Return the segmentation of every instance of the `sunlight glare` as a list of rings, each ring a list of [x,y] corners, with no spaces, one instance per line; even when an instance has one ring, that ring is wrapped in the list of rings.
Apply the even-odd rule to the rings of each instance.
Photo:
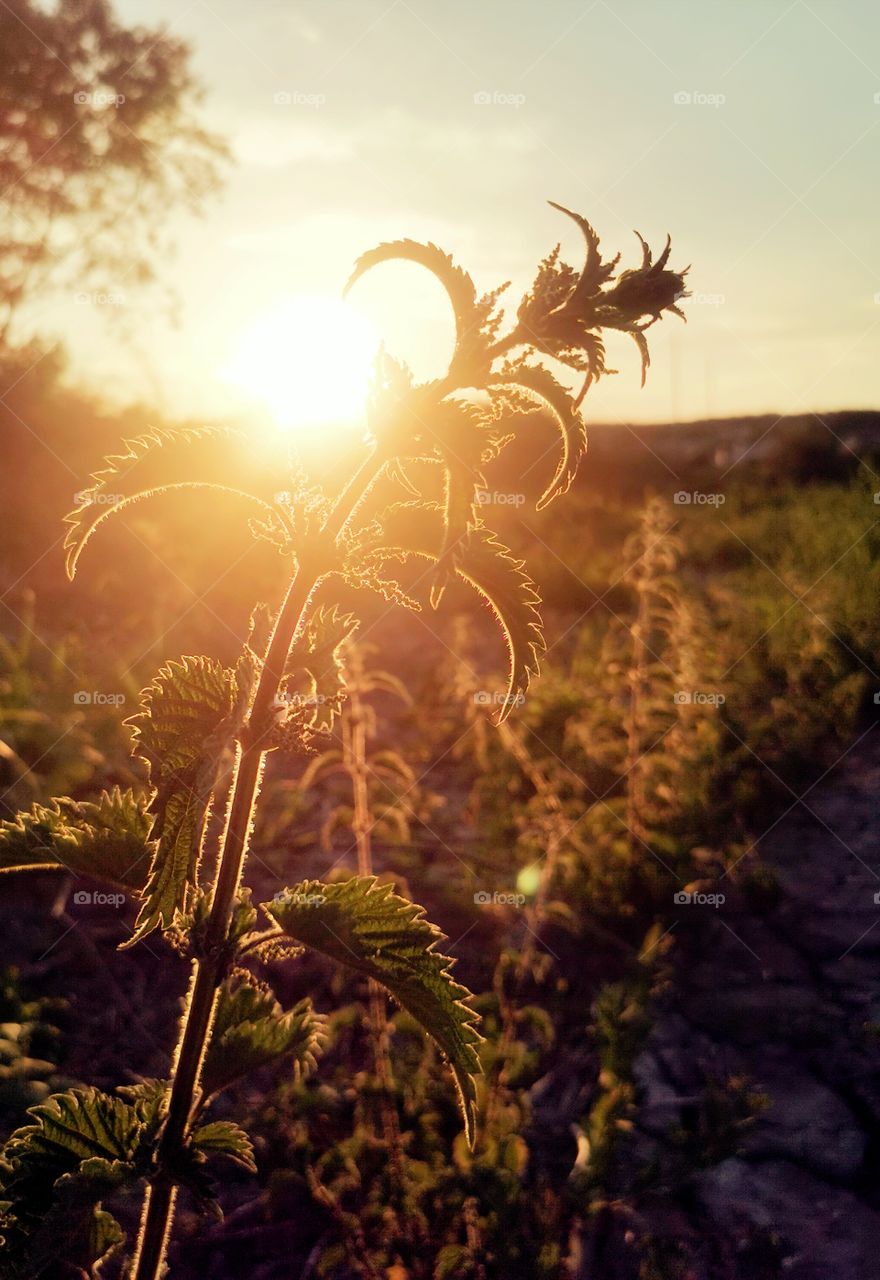
[[[379,339],[368,320],[350,304],[331,296],[299,295],[286,299],[254,320],[243,334],[227,368],[226,377],[250,397],[266,406],[277,426],[302,434],[336,425],[349,426],[363,421],[365,403]]]

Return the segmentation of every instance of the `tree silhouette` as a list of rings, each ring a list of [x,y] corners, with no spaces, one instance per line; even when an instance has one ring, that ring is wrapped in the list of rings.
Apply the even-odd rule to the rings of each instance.
[[[202,93],[191,71],[189,46],[157,29],[128,28],[118,22],[108,0],[62,0],[49,12],[35,0],[9,0],[0,5],[0,295],[0,341],[9,345],[21,305],[41,290],[68,288],[81,292],[118,290],[151,282],[170,245],[160,228],[169,208],[179,204],[197,210],[216,183],[226,146],[199,123],[196,111]]]

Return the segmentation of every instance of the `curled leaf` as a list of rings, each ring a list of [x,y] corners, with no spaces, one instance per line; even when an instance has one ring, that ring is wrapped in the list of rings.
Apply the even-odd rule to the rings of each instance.
[[[70,526],[65,539],[67,577],[73,580],[82,551],[99,526],[112,515],[119,513],[133,503],[161,492],[179,488],[208,488],[257,504],[263,517],[274,518],[275,508],[254,493],[218,482],[213,478],[217,469],[217,440],[233,436],[231,429],[218,427],[172,429],[156,428],[124,443],[125,452],[107,457],[103,468],[91,476],[91,484],[76,494],[77,506],[64,520]]]
[[[497,719],[499,723],[504,720],[526,691],[531,677],[537,674],[539,653],[545,648],[539,609],[540,598],[533,582],[525,570],[522,561],[515,559],[491,531],[480,524],[462,540],[456,558],[455,571],[477,591],[491,609],[505,636],[510,662],[507,691]],[[439,505],[426,503],[403,503],[390,508],[380,519],[381,532],[375,544],[363,548],[366,565],[417,556],[436,562],[441,557],[444,538],[443,512]]]

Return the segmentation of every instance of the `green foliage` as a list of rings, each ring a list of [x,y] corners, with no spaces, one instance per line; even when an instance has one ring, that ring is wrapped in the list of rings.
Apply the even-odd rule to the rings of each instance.
[[[476,1014],[463,1002],[470,994],[450,976],[451,959],[435,952],[443,934],[425,919],[423,910],[394,893],[391,885],[380,885],[374,877],[357,877],[334,884],[306,880],[265,907],[289,936],[380,983],[421,1024],[446,1055],[459,1089],[468,1140],[473,1143],[476,1099],[475,1077],[480,1071],[476,1048],[481,1039],[475,1028]]]
[[[13,1128],[27,1108],[45,1100],[50,1094],[64,1089],[68,1083],[59,1072],[57,1064],[63,1060],[64,1030],[68,1021],[68,1006],[64,1000],[47,998],[29,999],[24,989],[18,970],[11,967],[0,971],[0,1127],[4,1133]]]
[[[151,805],[156,818],[154,833],[157,842],[148,877],[142,893],[143,903],[130,946],[157,928],[170,928],[178,912],[184,912],[196,887],[203,831],[220,763],[237,730],[238,690],[237,675],[210,658],[185,657],[162,668],[142,696],[142,711],[128,720],[134,734],[136,752],[147,762],[156,791]]]
[[[249,1172],[257,1172],[253,1154],[253,1145],[245,1132],[236,1123],[229,1121],[217,1121],[210,1124],[202,1126],[194,1130],[191,1139],[191,1144],[194,1149],[205,1156],[222,1156],[231,1160]]]
[[[305,1076],[314,1068],[324,1032],[325,1020],[315,1012],[309,999],[303,1000],[285,1013],[269,990],[245,979],[231,985],[227,983],[221,990],[201,1079],[202,1092],[209,1097],[254,1071],[284,1059],[292,1059],[296,1077]]]
[[[56,1259],[90,1268],[100,1264],[122,1241],[122,1231],[112,1217],[101,1209],[101,1199],[141,1176],[146,1142],[152,1135],[152,1127],[140,1108],[90,1088],[54,1095],[29,1111],[35,1122],[15,1132],[3,1148],[0,1193],[5,1203],[2,1224],[11,1276],[27,1277],[40,1274]]]
[[[154,817],[148,810],[146,800],[130,791],[114,790],[102,794],[97,802],[56,799],[45,805],[34,804],[30,811],[19,813],[15,819],[0,823],[0,872],[34,869],[64,868],[76,875],[87,875],[119,886],[129,891],[139,891],[144,885],[153,845],[151,839]]]

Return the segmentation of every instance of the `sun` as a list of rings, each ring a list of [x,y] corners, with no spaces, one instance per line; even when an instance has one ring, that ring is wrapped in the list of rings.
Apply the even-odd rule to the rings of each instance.
[[[266,407],[278,427],[306,434],[333,426],[348,426],[361,423],[379,340],[368,320],[347,302],[328,296],[302,294],[285,299],[255,319],[244,331],[225,370],[225,376],[243,392]]]

